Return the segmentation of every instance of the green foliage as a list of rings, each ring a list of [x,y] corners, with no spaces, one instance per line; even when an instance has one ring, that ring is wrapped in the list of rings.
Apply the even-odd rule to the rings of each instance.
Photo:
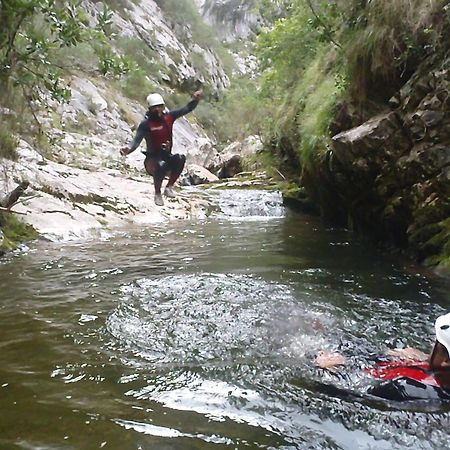
[[[108,48],[102,49],[99,53],[100,58],[99,61],[99,69],[102,75],[111,75],[115,77],[119,77],[129,72],[133,66],[131,59],[123,55],[119,55],[114,51]]]
[[[96,71],[99,65],[99,57],[97,53],[89,42],[84,42],[74,46],[62,49],[56,49],[50,53],[49,58],[56,67],[59,67],[66,72],[70,72],[79,69],[84,72],[91,73]]]
[[[167,69],[158,53],[150,47],[146,42],[141,39],[133,38],[119,38],[114,43],[122,53],[124,58],[129,62],[129,69],[126,75],[121,77],[120,84],[124,94],[128,97],[142,102],[149,93],[155,90],[157,86],[167,75],[166,73]]]
[[[193,0],[155,0],[164,13],[165,17],[169,18],[173,24],[173,29],[179,40],[184,43],[194,42],[203,48],[209,48],[213,49],[220,59],[226,72],[230,74],[234,68],[234,62],[230,57],[229,53],[218,40],[216,34],[212,28],[205,23],[198,10],[198,8]],[[200,68],[197,64],[196,68]]]
[[[115,39],[114,44],[122,52],[124,56],[130,60],[140,69],[144,71],[152,78],[159,81],[166,68],[159,54],[153,49],[143,40],[139,38],[122,38]]]
[[[433,21],[436,14],[442,11],[443,1],[437,0],[399,0],[394,2],[386,0],[380,0],[366,3],[365,7],[354,11],[355,18],[352,24],[342,31],[342,40],[344,44],[344,53],[351,81],[351,97],[363,100],[373,92],[375,96],[383,96],[377,86],[381,83],[385,85],[391,84],[395,89],[403,84],[427,53],[434,45],[439,36],[438,26],[433,29]],[[391,94],[388,89],[387,98]]]
[[[236,79],[234,83],[219,101],[215,102],[213,98],[206,98],[206,101],[200,103],[194,113],[201,124],[207,129],[214,134],[220,143],[225,144],[231,141],[241,139],[251,134],[256,134],[261,132],[266,125],[266,121],[271,113],[270,108],[265,106],[266,100],[259,96],[258,86],[255,80],[241,79]]]
[[[84,29],[80,26],[77,12],[78,4],[72,2],[59,6],[52,0],[29,1],[13,0],[2,0],[1,5],[2,27],[0,31],[0,81],[22,89],[31,101],[37,101],[44,97],[44,93],[49,92],[54,99],[60,101],[67,100],[70,92],[60,83],[60,74],[50,62],[48,57],[51,49],[69,47],[77,44],[84,39]]]
[[[272,23],[277,20],[288,15],[291,8],[291,0],[254,0],[253,2],[252,9],[264,19],[268,23]]]
[[[285,16],[278,20],[272,29],[261,34],[257,44],[257,51],[263,71],[262,95],[273,102],[273,113],[267,122],[265,140],[279,148],[283,147],[298,152],[302,164],[309,164],[327,150],[329,138],[329,126],[337,103],[343,100],[363,102],[367,98],[379,101],[387,101],[393,93],[385,85],[398,89],[433,45],[441,36],[439,25],[435,23],[445,2],[441,0],[364,0],[336,0],[332,2],[323,0],[292,0]]]
[[[335,79],[334,74],[328,74],[320,69],[320,61],[315,65],[310,66],[309,73],[316,79],[308,86],[300,86],[300,91],[304,96],[304,106],[299,113],[298,121],[299,125],[299,135],[303,138],[301,139],[300,154],[302,159],[303,165],[310,164],[315,157],[319,157],[327,150],[329,138],[328,128],[332,118],[336,103],[339,98],[339,91]],[[307,88],[310,92],[305,92]]]
[[[317,39],[308,24],[308,16],[305,9],[289,19],[282,19],[278,21],[272,31],[260,35],[258,42],[257,50],[262,69],[265,73],[265,86],[267,90],[275,94],[295,84],[301,73],[307,66],[314,55],[317,44]]]
[[[150,80],[145,71],[138,67],[135,67],[129,74],[120,81],[123,93],[129,98],[136,100],[143,103],[148,93],[152,92],[156,90],[156,84]]]
[[[70,91],[62,80],[64,65],[59,64],[63,58],[61,54],[66,50],[88,42],[95,42],[94,50],[98,50],[100,54],[101,67],[104,74],[111,72],[116,75],[125,72],[129,69],[126,61],[108,51],[108,40],[111,36],[111,11],[105,6],[102,12],[97,15],[97,27],[91,30],[88,26],[88,20],[79,0],[1,0],[0,16],[2,25],[0,29],[0,82],[10,90],[20,91],[32,111],[48,106],[48,96],[59,102],[67,102],[70,98]]]
[[[277,170],[278,162],[275,155],[272,153],[267,151],[263,151],[245,158],[243,162],[243,170],[255,172],[256,171],[261,171],[265,172],[268,178],[280,179],[280,172]]]
[[[10,125],[7,121],[3,121],[0,125],[0,158],[3,158],[11,160],[16,160],[17,156],[16,149],[18,144],[18,140],[11,131]]]

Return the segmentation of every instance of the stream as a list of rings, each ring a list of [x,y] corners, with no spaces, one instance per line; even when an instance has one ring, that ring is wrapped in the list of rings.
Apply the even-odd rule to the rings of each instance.
[[[40,241],[3,259],[0,266],[0,450],[58,450],[87,449],[141,450],[268,449],[449,449],[450,409],[447,405],[401,405],[377,401],[363,395],[373,382],[364,371],[374,356],[384,354],[389,348],[411,346],[428,352],[434,340],[434,319],[450,307],[450,282],[425,273],[409,262],[383,252],[345,230],[326,228],[318,219],[284,209],[279,193],[255,190],[208,190],[207,195],[216,206],[209,219],[130,227],[97,240],[57,243]],[[344,352],[349,365],[340,376],[314,367],[312,360],[320,349]]]

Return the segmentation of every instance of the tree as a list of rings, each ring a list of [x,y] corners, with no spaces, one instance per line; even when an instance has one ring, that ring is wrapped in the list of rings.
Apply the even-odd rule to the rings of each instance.
[[[20,90],[33,112],[33,103],[45,104],[49,98],[60,102],[69,101],[70,91],[62,80],[63,68],[52,61],[51,53],[56,50],[76,46],[84,42],[95,40],[107,46],[108,36],[107,28],[111,22],[111,11],[105,6],[103,12],[90,19],[81,7],[81,0],[0,0],[0,73],[0,82],[3,87],[3,97],[12,90]],[[111,58],[111,53],[100,47],[104,55],[108,55],[109,61],[106,69],[126,72],[129,67],[121,61]],[[90,22],[97,24],[92,29],[89,25]]]

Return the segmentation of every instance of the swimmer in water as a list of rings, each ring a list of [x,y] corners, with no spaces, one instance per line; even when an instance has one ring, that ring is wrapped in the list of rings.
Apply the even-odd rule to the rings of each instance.
[[[388,355],[399,359],[392,361],[382,361],[377,363],[375,367],[366,370],[371,376],[384,381],[368,389],[368,394],[394,401],[417,400],[439,400],[450,401],[450,312],[437,318],[435,325],[436,340],[429,356],[418,350],[410,348],[391,350]],[[345,365],[346,361],[344,356],[338,353],[321,352],[316,356],[315,365],[335,373],[339,367]]]

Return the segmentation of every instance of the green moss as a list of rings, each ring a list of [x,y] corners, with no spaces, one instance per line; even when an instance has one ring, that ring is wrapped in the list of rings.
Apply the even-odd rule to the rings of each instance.
[[[1,252],[9,251],[17,248],[19,244],[28,241],[38,238],[38,233],[33,227],[22,222],[14,215],[10,213],[0,213],[0,221],[1,229],[4,235],[3,243],[0,248]]]
[[[283,97],[279,104],[274,103],[273,116],[267,122],[265,133],[265,140],[272,142],[277,149],[286,150],[291,154],[295,153],[302,166],[313,164],[315,159],[319,158],[327,152],[330,138],[329,126],[334,116],[335,107],[342,95],[342,87],[337,81],[337,69],[334,63],[334,54],[325,47],[318,50],[315,56],[299,76],[295,84],[284,91]]]
[[[215,136],[220,144],[224,146],[230,142],[243,139],[248,136],[254,134],[261,134],[267,127],[268,122],[273,118],[272,101],[266,101],[259,96],[258,87],[258,82],[254,80],[243,78],[235,78],[230,88],[228,88],[223,97],[218,100],[213,90],[207,85],[203,86],[205,93],[205,98],[194,111],[194,115],[198,120],[209,132]]]
[[[283,182],[285,183],[280,183],[279,187],[282,193],[283,197],[283,203],[287,206],[308,213],[316,214],[319,212],[315,204],[310,197],[304,188],[297,183],[293,182]]]
[[[447,218],[439,222],[431,224],[422,228],[413,237],[417,238],[420,237],[424,239],[414,243],[426,257],[424,262],[426,266],[434,266],[437,270],[450,273],[450,218]]]
[[[436,266],[435,269],[437,272],[445,276],[450,277],[450,256],[448,256],[441,259],[440,260]]]

